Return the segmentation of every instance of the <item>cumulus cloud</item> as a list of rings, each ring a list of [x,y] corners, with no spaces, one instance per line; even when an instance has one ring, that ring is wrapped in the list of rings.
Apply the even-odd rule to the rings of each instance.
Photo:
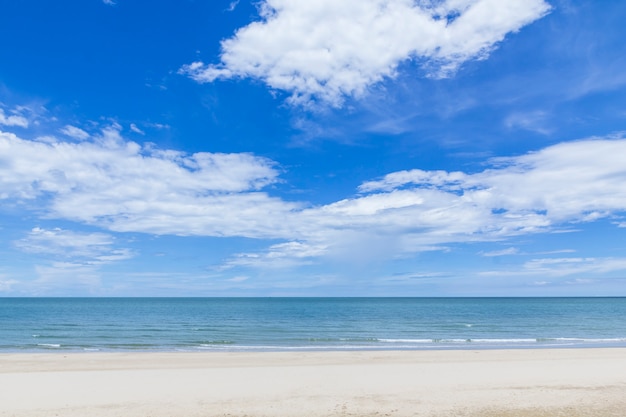
[[[45,217],[69,220],[114,231],[206,236],[234,236],[282,240],[263,251],[241,254],[225,261],[224,268],[279,265],[290,266],[305,265],[325,256],[360,259],[404,257],[419,251],[443,250],[456,243],[503,240],[525,234],[560,231],[574,224],[608,218],[617,225],[623,225],[626,208],[626,165],[622,162],[626,151],[626,141],[623,137],[595,138],[558,144],[525,155],[487,160],[488,169],[474,173],[415,170],[394,172],[361,185],[356,195],[330,204],[315,206],[305,202],[289,202],[269,194],[268,188],[280,181],[276,162],[250,154],[186,153],[143,145],[122,138],[118,128],[110,127],[82,142],[67,142],[52,138],[45,142],[22,139],[12,133],[0,133],[0,199],[32,206]],[[37,230],[22,247],[34,249],[46,233]],[[513,254],[512,248],[507,252],[485,254],[489,256]],[[53,233],[57,240],[66,235],[58,231]],[[89,235],[95,241],[106,236]]]
[[[447,250],[449,244],[503,240],[519,235],[558,231],[569,225],[609,217],[618,217],[626,212],[626,168],[621,157],[626,153],[626,140],[622,138],[584,140],[559,144],[526,155],[489,160],[491,168],[472,174],[459,172],[411,170],[391,173],[380,179],[363,183],[359,189],[361,195],[320,206],[307,208],[297,213],[292,230],[304,243],[297,244],[299,249],[316,248],[315,256],[333,256],[365,262],[405,256],[418,251]],[[292,252],[292,246],[274,246],[267,251],[243,255],[227,262],[227,266],[266,265],[273,260],[279,265],[309,261]],[[501,256],[518,254],[516,247],[501,251],[484,253],[483,256]]]
[[[94,140],[75,143],[48,138],[45,142],[22,139],[11,133],[0,133],[0,199],[14,199],[27,203],[32,202],[44,207],[49,217],[60,218],[96,225],[116,231],[133,231],[161,234],[267,237],[283,236],[285,227],[282,220],[296,205],[270,197],[259,189],[277,181],[278,172],[272,161],[246,153],[233,154],[197,153],[190,155],[178,151],[158,149],[148,145],[144,146],[122,139],[118,127],[110,127],[103,130]]]
[[[198,61],[182,67],[181,72],[202,83],[222,79],[248,77],[263,80],[269,87],[291,93],[291,103],[307,103],[313,98],[338,106],[346,96],[360,96],[373,84],[395,76],[399,63],[412,59],[421,63],[426,75],[432,77],[445,77],[455,72],[461,64],[471,59],[483,59],[507,35],[544,16],[551,8],[544,0],[453,0],[441,1],[387,0],[315,1],[263,0],[259,6],[261,19],[237,30],[233,37],[222,41],[222,51],[219,64],[208,64]]]
[[[448,209],[450,214],[469,211],[478,215],[474,231],[509,234],[546,227],[566,222],[591,221],[626,210],[626,193],[622,184],[626,177],[626,167],[622,162],[621,153],[626,151],[626,140],[621,138],[578,141],[558,144],[539,151],[516,157],[490,159],[491,168],[475,174],[456,172],[411,170],[392,173],[379,180],[364,183],[359,190],[363,192],[376,192],[379,199],[384,196],[380,204],[391,204],[395,207],[408,205],[411,200],[424,208],[432,206],[436,210]],[[356,210],[356,204],[369,196],[349,202],[352,211]]]

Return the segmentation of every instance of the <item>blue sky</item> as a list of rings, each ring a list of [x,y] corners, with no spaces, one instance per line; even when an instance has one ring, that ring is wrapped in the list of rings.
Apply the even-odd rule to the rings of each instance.
[[[0,296],[541,296],[626,295],[626,30],[626,3],[616,0],[349,0],[171,1],[87,0],[59,1],[27,0],[3,3],[0,36]]]

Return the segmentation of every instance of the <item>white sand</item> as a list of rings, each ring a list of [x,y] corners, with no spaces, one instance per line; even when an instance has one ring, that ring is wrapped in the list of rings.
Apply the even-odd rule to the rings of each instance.
[[[94,417],[103,416],[138,417],[253,416],[473,416],[477,417],[548,416],[553,417],[626,416],[626,349],[581,349],[559,350],[537,350],[423,351],[384,352],[212,353],[156,353],[0,354],[0,416],[69,416]]]

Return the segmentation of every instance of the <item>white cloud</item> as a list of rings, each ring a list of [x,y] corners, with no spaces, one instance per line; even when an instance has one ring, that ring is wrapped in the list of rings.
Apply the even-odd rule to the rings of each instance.
[[[408,253],[447,249],[445,245],[456,243],[501,240],[524,234],[552,231],[572,223],[594,221],[626,210],[626,168],[621,157],[626,151],[626,139],[594,139],[560,144],[518,157],[491,159],[492,168],[473,174],[458,172],[413,170],[391,173],[379,180],[363,183],[359,189],[362,195],[321,206],[308,208],[298,214],[297,228],[308,244],[325,248],[315,256],[338,256],[362,261],[380,258],[401,257]],[[264,253],[246,254],[240,259],[228,261],[228,265],[266,265],[273,260],[278,264],[288,264],[288,258],[295,263],[302,261],[287,251],[280,251],[282,257],[272,259]],[[509,248],[501,251],[489,252],[483,256],[501,256],[519,254],[518,248]]]
[[[231,12],[235,10],[238,5],[240,1],[241,0],[233,0],[235,1],[231,1],[227,9],[227,11]]]
[[[561,143],[536,152],[517,157],[491,159],[492,168],[475,174],[452,172],[412,170],[392,173],[377,181],[366,182],[359,188],[363,192],[379,191],[378,199],[385,198],[378,204],[409,205],[411,200],[425,208],[430,207],[433,201],[436,209],[446,209],[454,213],[458,210],[478,213],[481,224],[477,231],[510,234],[520,231],[546,227],[565,222],[589,221],[608,216],[612,213],[626,210],[626,192],[622,184],[626,179],[626,169],[621,156],[626,150],[626,140],[619,138]],[[407,196],[398,203],[398,193]],[[367,196],[350,202],[351,207],[355,204]]]
[[[509,248],[497,251],[493,251],[482,253],[482,256],[489,257],[495,257],[520,254],[519,253],[519,249],[512,247],[510,248]]]
[[[577,250],[569,249],[562,249],[560,250],[556,250],[548,251],[538,252],[535,254],[542,255],[551,255],[556,254],[571,253],[575,253],[576,251]]]
[[[294,241],[272,245],[265,251],[257,253],[244,253],[238,254],[226,262],[221,269],[226,269],[234,267],[253,267],[286,268],[311,264],[313,259],[323,256],[327,253],[327,247],[322,245],[315,245]]]
[[[28,293],[43,294],[47,295],[59,293],[62,294],[67,294],[68,289],[75,291],[77,287],[81,287],[92,293],[99,293],[102,289],[102,279],[96,267],[82,263],[64,262],[54,262],[48,265],[35,265],[35,271],[38,277],[36,280],[30,283],[23,283],[19,288],[25,289]]]
[[[605,274],[617,271],[626,271],[626,258],[594,258],[572,257],[570,258],[540,258],[531,260],[525,263],[520,267],[513,271],[490,271],[481,273],[481,275],[488,276],[540,276],[546,278],[550,277],[555,278],[585,274],[590,275]]]
[[[124,260],[133,257],[133,253],[128,249],[121,249],[112,247],[115,241],[111,235],[100,233],[87,233],[64,230],[59,228],[51,229],[43,229],[35,226],[29,233],[27,237],[14,242],[16,247],[25,252],[43,255],[79,260],[87,264],[101,264]]]
[[[130,126],[130,130],[136,133],[143,135],[146,133],[139,128],[133,123],[131,123]]]
[[[391,173],[380,179],[363,183],[356,196],[321,206],[286,201],[269,195],[264,188],[279,181],[275,162],[249,154],[186,153],[140,145],[123,139],[117,128],[108,128],[88,141],[66,142],[52,138],[47,142],[24,140],[11,133],[0,133],[0,199],[32,206],[43,216],[74,221],[114,231],[207,236],[237,236],[285,240],[257,253],[246,253],[226,260],[224,267],[293,266],[308,264],[321,257],[374,261],[402,257],[421,251],[444,250],[453,243],[503,240],[524,234],[560,230],[571,224],[618,216],[626,211],[626,165],[622,162],[626,151],[626,139],[620,137],[563,143],[521,156],[491,159],[489,168],[477,173],[413,170]],[[112,259],[125,253],[107,253]]]
[[[171,127],[171,126],[167,124],[155,123],[146,123],[142,124],[146,127],[147,127],[159,130],[163,130],[170,129]]]
[[[250,278],[246,276],[238,276],[231,278],[226,280],[226,281],[231,282],[238,283],[246,281]]]
[[[606,273],[616,271],[626,270],[626,258],[549,258],[545,259],[535,259],[523,264],[526,271],[547,276],[563,276],[584,273]]]
[[[211,82],[217,79],[247,77],[260,79],[272,88],[290,92],[292,103],[305,103],[314,98],[336,105],[340,104],[344,97],[362,95],[370,85],[395,76],[398,65],[404,61],[414,59],[421,63],[430,77],[447,77],[467,60],[484,58],[505,36],[542,17],[549,11],[550,6],[542,0],[459,0],[437,1],[389,0],[320,0],[314,1],[266,0],[259,4],[261,20],[239,29],[232,38],[222,41],[221,63],[214,65],[197,62],[184,66],[181,71],[199,82]]]
[[[460,172],[432,171],[424,171],[417,169],[407,171],[400,171],[388,174],[382,180],[366,182],[359,187],[360,192],[383,191],[391,191],[397,188],[410,184],[414,185],[423,184],[429,184],[429,188],[436,188],[444,186],[449,189],[460,189],[460,184],[467,178],[466,174]]]
[[[549,116],[545,111],[533,111],[531,112],[518,112],[510,114],[504,121],[505,126],[511,129],[519,128],[546,135],[550,134],[552,131],[547,124],[547,120]]]
[[[118,4],[113,0],[102,0],[104,4],[112,6]]]
[[[626,167],[621,156],[626,154],[626,140],[622,138],[609,138],[563,143],[521,156],[489,160],[492,168],[473,174],[458,172],[411,170],[392,173],[379,180],[366,182],[359,188],[361,195],[323,206],[306,209],[301,214],[301,224],[312,225],[306,232],[309,242],[328,245],[328,253],[335,253],[338,247],[353,252],[355,258],[383,256],[391,257],[413,252],[445,248],[448,244],[468,242],[502,240],[525,234],[557,230],[571,223],[588,222],[626,212]]]
[[[100,269],[104,266],[133,258],[135,254],[131,249],[117,247],[115,238],[109,234],[78,232],[59,228],[47,229],[35,227],[23,238],[14,242],[15,247],[24,252],[37,255],[33,269],[38,278],[31,282],[22,282],[13,284],[13,289],[19,289],[28,293],[45,294],[54,294],[59,291],[65,294],[69,288],[82,287],[93,293],[98,293],[103,289]]]
[[[26,128],[30,125],[28,121],[25,117],[15,114],[7,116],[2,108],[0,108],[0,125],[9,126],[16,126]]]
[[[77,127],[71,125],[67,125],[62,128],[59,131],[63,134],[74,139],[80,140],[84,140],[88,139],[90,135],[85,131]]]
[[[5,278],[7,277],[0,276],[0,293],[3,292],[11,292],[13,287],[19,283],[18,281],[10,279]]]
[[[123,139],[116,128],[107,128],[92,141],[72,143],[57,140],[44,142],[26,140],[9,133],[0,133],[0,199],[14,199],[44,207],[48,217],[61,218],[96,225],[117,231],[133,231],[162,234],[188,234],[218,236],[283,237],[289,225],[284,222],[288,215],[297,205],[272,198],[259,190],[265,186],[276,182],[278,173],[272,161],[249,154],[198,153],[191,155],[176,151],[156,149],[152,146],[141,146]]]

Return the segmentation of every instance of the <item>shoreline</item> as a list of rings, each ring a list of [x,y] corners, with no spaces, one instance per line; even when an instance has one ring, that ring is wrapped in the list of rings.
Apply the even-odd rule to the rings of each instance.
[[[110,417],[265,416],[464,416],[473,417],[622,416],[626,405],[626,348],[609,348],[437,350],[393,351],[203,352],[80,352],[0,353],[1,417],[36,417],[49,415]]]
[[[0,355],[40,354],[44,355],[67,354],[107,354],[111,353],[162,354],[172,353],[191,354],[249,353],[253,354],[258,353],[310,353],[393,352],[471,351],[544,350],[609,349],[626,349],[626,337],[615,341],[590,342],[582,343],[577,342],[567,343],[549,343],[489,344],[478,342],[468,341],[464,343],[452,344],[441,343],[438,347],[435,343],[431,346],[379,346],[347,346],[337,347],[297,345],[291,346],[240,346],[219,348],[215,347],[192,347],[170,348],[172,347],[137,349],[111,348],[94,347],[90,348],[69,348],[54,344],[42,344],[35,348],[17,348],[0,350]]]
[[[4,355],[19,355],[98,354],[185,354],[244,354],[283,353],[287,354],[310,353],[322,353],[387,352],[429,352],[480,351],[506,351],[529,350],[557,350],[626,349],[626,343],[620,341],[619,343],[580,343],[564,344],[492,345],[468,342],[464,345],[450,345],[419,347],[390,347],[350,346],[340,347],[302,346],[239,346],[235,348],[170,348],[126,349],[122,348],[82,348],[49,347],[6,349],[0,350],[0,357]]]

